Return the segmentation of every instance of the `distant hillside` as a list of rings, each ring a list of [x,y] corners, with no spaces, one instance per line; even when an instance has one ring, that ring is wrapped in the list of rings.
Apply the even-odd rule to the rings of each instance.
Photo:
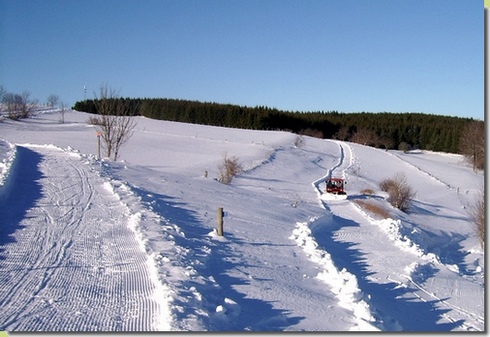
[[[126,100],[138,107],[136,110],[138,114],[149,118],[189,123],[237,128],[263,130],[285,130],[300,134],[313,136],[321,138],[335,138],[387,149],[403,149],[416,148],[453,153],[460,153],[460,140],[464,129],[468,124],[476,122],[472,119],[420,113],[391,113],[387,112],[377,113],[366,112],[350,113],[341,113],[336,111],[306,112],[283,111],[263,106],[250,107],[209,102],[159,98],[119,98]],[[72,109],[92,113],[97,113],[96,107],[93,100],[77,101]]]

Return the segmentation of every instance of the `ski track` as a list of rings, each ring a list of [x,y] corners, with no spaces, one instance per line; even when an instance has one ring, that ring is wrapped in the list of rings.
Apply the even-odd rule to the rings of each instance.
[[[54,147],[25,145],[17,147],[15,169],[11,178],[16,189],[3,190],[0,207],[0,218],[2,222],[2,242],[0,275],[2,304],[0,314],[0,330],[33,331],[140,331],[155,330],[160,306],[152,297],[157,290],[147,264],[147,256],[128,227],[128,209],[120,203],[119,198],[105,187],[103,179],[97,176],[80,156]],[[20,207],[8,207],[13,201],[21,205],[26,215],[22,216],[11,211]],[[102,220],[109,217],[112,221],[108,224]]]
[[[400,235],[400,220],[387,219],[383,220],[375,220],[362,210],[359,206],[348,200],[340,201],[325,201],[320,198],[322,192],[320,185],[326,178],[336,176],[346,179],[346,172],[353,166],[354,160],[353,150],[347,143],[335,141],[339,146],[339,160],[326,174],[312,183],[321,205],[331,215],[325,218],[312,218],[308,222],[298,223],[291,237],[304,249],[312,260],[323,266],[324,271],[317,276],[324,280],[338,297],[340,306],[353,309],[353,315],[359,323],[350,330],[381,330],[404,331],[404,326],[413,327],[418,315],[426,315],[430,313],[419,312],[412,314],[413,320],[402,317],[392,317],[389,310],[402,299],[406,306],[409,302],[408,298],[417,298],[422,302],[433,317],[433,326],[420,328],[430,331],[438,329],[437,325],[449,326],[453,329],[467,331],[481,331],[484,326],[484,318],[451,304],[448,299],[440,298],[424,288],[423,284],[427,279],[423,272],[434,270],[437,265],[446,268],[451,267],[441,263],[439,257],[433,253],[426,253],[406,236]],[[381,286],[398,294],[397,289],[404,288],[403,295],[395,295],[387,306],[367,292],[375,290]],[[371,257],[362,251],[362,242],[366,242],[367,237],[386,248],[382,257]],[[368,270],[380,270],[387,269],[392,271],[393,277],[388,276],[391,289],[384,285],[381,279],[368,275],[359,266],[371,264]],[[352,246],[356,248],[351,261],[344,261],[345,251],[340,253],[329,252],[324,249],[334,246],[334,243],[347,247]],[[390,260],[390,250],[396,251],[401,249],[408,252],[406,261]],[[409,163],[406,163],[447,187],[451,187],[436,177]],[[326,237],[325,227],[330,227],[331,242],[322,245],[322,237]],[[366,261],[361,263],[361,259],[355,256],[367,256]],[[383,263],[382,268],[372,264]],[[331,222],[338,222],[333,227]],[[392,256],[400,256],[395,252]],[[349,246],[342,245],[349,242]],[[416,281],[421,277],[421,282]],[[317,233],[319,228],[323,228]]]

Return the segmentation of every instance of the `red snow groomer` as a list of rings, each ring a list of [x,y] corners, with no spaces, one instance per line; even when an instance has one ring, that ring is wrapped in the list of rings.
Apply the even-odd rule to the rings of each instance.
[[[326,185],[325,192],[322,196],[322,199],[326,199],[329,200],[333,199],[336,200],[347,199],[347,194],[344,187],[346,183],[344,179],[340,178],[328,178],[325,182]]]
[[[335,194],[346,194],[344,188],[345,183],[344,179],[340,178],[328,178],[325,182],[327,185],[325,192]]]

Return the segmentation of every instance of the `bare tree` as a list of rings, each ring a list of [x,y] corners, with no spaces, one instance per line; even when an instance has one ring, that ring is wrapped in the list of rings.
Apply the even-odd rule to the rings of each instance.
[[[8,114],[8,118],[16,120],[22,118],[26,118],[30,115],[37,105],[38,101],[34,99],[30,99],[30,92],[25,91],[21,94],[5,93],[3,96],[3,103],[5,104]]]
[[[54,107],[58,105],[59,100],[59,96],[54,94],[50,94],[47,99],[47,103],[49,107]]]
[[[18,119],[18,115],[17,114],[20,108],[20,103],[21,99],[20,95],[7,92],[3,96],[2,101],[10,119]]]
[[[3,85],[0,85],[0,102],[4,103],[3,102],[4,96],[7,92],[7,91]]]
[[[348,127],[347,126],[343,126],[336,132],[333,138],[338,140],[342,140],[344,141],[350,138],[351,136],[351,134]]]
[[[137,107],[131,106],[130,101],[120,98],[116,91],[106,84],[100,86],[99,96],[95,93],[95,98],[94,102],[99,115],[98,122],[95,126],[101,137],[105,148],[107,157],[117,160],[120,149],[130,138],[133,134],[134,129],[137,123],[134,117],[135,116]]]
[[[379,136],[373,131],[367,129],[361,128],[352,134],[352,136],[350,140],[355,143],[356,143],[369,146],[374,146],[377,144]]]
[[[473,166],[474,172],[478,169],[484,169],[485,155],[485,136],[484,121],[470,121],[465,127],[462,132],[459,145],[460,151]]]
[[[60,105],[60,123],[62,123],[63,124],[65,120],[66,104],[63,102],[61,102]]]
[[[381,136],[379,137],[378,138],[378,142],[377,147],[383,147],[387,150],[393,148],[394,144],[393,140],[389,137],[385,136]]]

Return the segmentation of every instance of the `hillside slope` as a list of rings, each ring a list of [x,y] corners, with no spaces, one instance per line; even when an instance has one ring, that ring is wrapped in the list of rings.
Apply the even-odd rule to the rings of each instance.
[[[482,173],[474,174],[460,156],[426,152],[405,154],[397,151],[387,152],[355,144],[304,137],[301,147],[294,146],[298,136],[284,132],[252,131],[167,122],[138,118],[137,132],[121,152],[120,163],[97,159],[95,130],[86,124],[86,113],[68,112],[62,125],[55,110],[27,120],[0,122],[1,202],[0,278],[9,286],[1,291],[1,329],[25,331],[116,331],[182,330],[203,331],[338,331],[359,330],[418,331],[468,331],[484,329],[484,255],[473,232],[468,211],[484,181]],[[417,194],[408,214],[392,208],[376,184],[402,171]],[[331,174],[347,178],[348,199],[341,201],[321,200],[325,177]],[[227,186],[215,181],[224,153],[239,158],[245,171]],[[358,207],[356,200],[372,201],[389,211],[389,218],[380,218]],[[215,235],[217,207],[224,207],[224,237]],[[376,194],[367,196],[360,191],[370,187]]]

